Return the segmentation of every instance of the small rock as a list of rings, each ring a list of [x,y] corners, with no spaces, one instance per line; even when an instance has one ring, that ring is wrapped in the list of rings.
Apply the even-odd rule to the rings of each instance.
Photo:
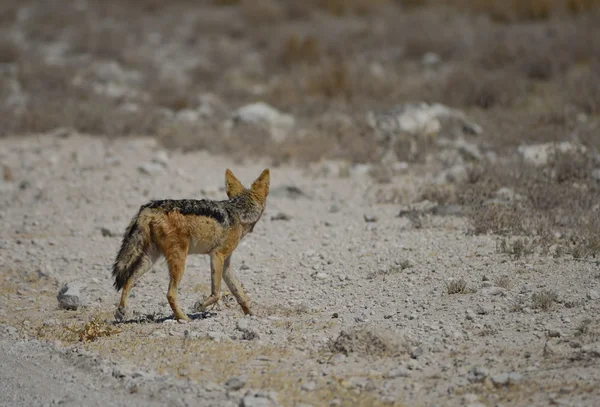
[[[551,330],[553,329],[549,330],[548,329],[547,335],[548,337],[553,338],[557,338],[561,337],[561,332],[557,330]]]
[[[484,368],[476,366],[475,366],[470,369],[470,370],[467,375],[467,379],[471,382],[481,382],[485,380],[489,375],[488,370]]]
[[[523,198],[520,194],[516,193],[513,189],[505,187],[502,187],[495,192],[495,197],[499,200],[503,202],[511,203],[521,201]]]
[[[79,285],[74,283],[65,283],[57,295],[57,299],[59,304],[59,308],[69,310],[77,310],[81,303],[80,297],[81,295],[81,290]]]
[[[236,325],[237,329],[243,333],[242,338],[242,339],[247,340],[259,339],[260,335],[252,328],[251,328],[248,320],[244,318],[242,318],[238,320]]]
[[[553,160],[557,153],[585,153],[587,150],[585,146],[565,141],[564,142],[554,143],[547,143],[528,145],[522,145],[518,147],[518,152],[526,163],[536,166],[541,166],[549,164],[551,160]]]
[[[298,187],[291,185],[284,185],[271,189],[269,196],[276,197],[282,197],[289,198],[294,200],[300,198],[306,198],[310,199],[310,196],[308,195]]]
[[[469,320],[474,321],[476,317],[474,310],[468,309],[466,311],[466,319]]]
[[[461,164],[456,164],[451,167],[447,169],[440,172],[436,178],[437,183],[441,184],[448,183],[458,183],[467,182],[469,175],[468,176],[469,166]]]
[[[314,275],[315,278],[321,280],[325,280],[329,278],[329,275],[327,273],[319,272]]]
[[[314,391],[316,388],[316,383],[313,381],[307,381],[309,382],[304,382],[301,387],[301,389],[305,391],[310,392]]]
[[[364,176],[368,174],[372,171],[372,166],[368,164],[357,164],[350,167],[350,171],[351,175],[356,176]]]
[[[154,163],[156,163],[166,167],[168,166],[169,158],[167,152],[163,150],[160,150],[155,153],[151,161]]]
[[[416,361],[418,360],[412,359],[407,362],[407,368],[410,370],[420,370],[421,368],[419,362]]]
[[[230,378],[224,383],[224,385],[226,389],[231,391],[235,391],[239,390],[245,386],[247,382],[247,377],[245,376],[234,376]]]
[[[103,237],[113,237],[118,236],[118,233],[116,233],[113,231],[105,227],[102,227],[101,229],[101,233]]]
[[[440,64],[441,62],[441,57],[437,54],[433,52],[426,52],[423,56],[422,60],[422,64],[427,67],[433,67]]]
[[[411,376],[411,372],[407,369],[404,367],[400,367],[391,370],[384,376],[388,379],[392,379],[401,377],[403,378],[407,378]]]
[[[493,307],[488,305],[484,305],[478,304],[475,308],[475,312],[480,315],[485,315],[493,313]]]
[[[223,340],[225,335],[223,333],[217,332],[211,332],[213,331],[209,332],[208,331],[207,335],[210,339],[218,343],[222,341]]]
[[[522,381],[522,374],[515,372],[506,373],[495,375],[490,378],[492,382],[496,387],[500,387],[508,385],[516,384]]]
[[[138,170],[142,173],[148,175],[158,175],[163,173],[164,171],[164,166],[160,164],[152,162],[147,162],[149,163],[145,163],[138,166]]]
[[[416,359],[424,354],[424,351],[422,347],[416,347],[412,349],[411,354],[411,358]]]
[[[505,296],[506,294],[506,290],[500,287],[491,287],[489,288],[485,288],[481,290],[481,294],[488,296]]]
[[[364,215],[363,217],[365,222],[370,223],[377,222],[379,218],[373,215]]]
[[[273,107],[263,102],[259,102],[244,106],[234,112],[228,125],[233,126],[239,123],[252,124],[261,124],[270,126],[271,136],[274,141],[280,141],[284,140],[288,133],[294,126],[295,120],[292,115],[282,113]]]
[[[280,212],[275,215],[271,217],[271,221],[277,221],[281,220],[286,221],[290,220],[293,218],[291,216],[282,212]]]
[[[262,391],[256,392],[248,391],[240,401],[240,407],[276,407],[280,405],[276,402],[276,397],[273,393],[269,393]]]
[[[600,295],[597,291],[593,290],[589,290],[586,295],[587,299],[592,300],[596,300],[600,299]]]

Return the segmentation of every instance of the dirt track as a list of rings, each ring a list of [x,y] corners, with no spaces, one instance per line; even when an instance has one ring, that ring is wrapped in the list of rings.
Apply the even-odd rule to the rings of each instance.
[[[171,405],[199,404],[278,403],[285,405],[493,405],[596,405],[598,398],[599,363],[598,264],[534,253],[516,260],[498,251],[495,237],[469,235],[466,221],[459,216],[420,214],[417,224],[410,216],[397,217],[401,206],[374,203],[378,186],[355,170],[347,177],[314,177],[290,167],[272,168],[271,194],[263,218],[234,254],[233,265],[255,304],[257,317],[246,317],[227,294],[218,309],[187,324],[173,323],[166,299],[167,275],[164,263],[157,264],[134,288],[130,304],[130,323],[111,325],[118,294],[113,289],[109,270],[125,227],[139,206],[151,198],[223,198],[224,169],[229,167],[247,184],[259,174],[265,163],[240,164],[201,152],[163,154],[151,139],[110,141],[71,134],[64,137],[48,136],[0,140],[0,159],[12,172],[12,180],[1,183],[1,282],[0,322],[16,329],[2,337],[3,369],[18,373],[1,382],[2,404],[11,405],[51,404],[65,395],[58,387],[74,397],[66,404],[95,403],[118,405],[126,400],[142,405],[156,393]],[[189,257],[180,292],[181,306],[193,316],[192,305],[210,290],[207,257]],[[404,169],[392,182],[409,203],[427,173]],[[79,286],[82,305],[77,311],[59,310],[56,295],[64,282]],[[109,335],[92,340],[81,329],[92,320]],[[153,160],[160,161],[153,176],[143,173],[138,167]],[[81,364],[70,352],[82,352],[95,360]],[[55,360],[56,351],[30,340],[53,343],[64,355]],[[463,278],[467,285],[449,295],[449,286]],[[559,295],[543,305],[539,294],[553,291]],[[76,395],[82,392],[91,397],[85,400]],[[100,369],[99,378],[89,370]],[[31,368],[45,373],[32,375]]]

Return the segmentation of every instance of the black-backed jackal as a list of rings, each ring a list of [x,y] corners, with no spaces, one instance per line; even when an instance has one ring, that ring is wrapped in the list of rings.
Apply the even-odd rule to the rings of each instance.
[[[201,310],[217,302],[221,294],[221,279],[223,279],[246,315],[251,313],[249,299],[242,286],[230,266],[231,255],[243,237],[252,230],[264,211],[269,190],[270,174],[268,169],[264,170],[249,189],[245,188],[228,168],[225,174],[226,192],[229,199],[221,201],[203,200],[159,200],[143,205],[127,227],[113,267],[114,287],[122,292],[120,302],[115,314],[117,320],[124,319],[127,299],[133,285],[162,255],[166,258],[170,277],[167,298],[177,320],[188,320],[187,316],[180,308],[177,301],[178,285],[184,273],[187,254],[206,254],[210,256],[211,274],[211,295],[202,302]]]

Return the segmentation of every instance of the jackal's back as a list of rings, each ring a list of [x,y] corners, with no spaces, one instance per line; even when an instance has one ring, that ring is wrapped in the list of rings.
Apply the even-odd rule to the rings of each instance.
[[[181,199],[179,200],[169,199],[163,200],[154,200],[142,206],[142,209],[157,209],[167,213],[174,211],[176,211],[184,215],[202,216],[212,218],[222,225],[229,225],[232,220],[232,216],[225,203],[226,201],[199,200],[189,199]]]

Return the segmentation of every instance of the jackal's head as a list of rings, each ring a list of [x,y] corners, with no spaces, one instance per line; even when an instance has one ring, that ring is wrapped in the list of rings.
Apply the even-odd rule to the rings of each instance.
[[[253,183],[249,189],[245,188],[239,180],[234,175],[231,170],[227,169],[225,175],[226,191],[227,195],[238,211],[241,221],[247,231],[245,232],[251,232],[255,224],[260,218],[266,206],[266,199],[269,192],[270,174],[269,169],[265,169]]]

